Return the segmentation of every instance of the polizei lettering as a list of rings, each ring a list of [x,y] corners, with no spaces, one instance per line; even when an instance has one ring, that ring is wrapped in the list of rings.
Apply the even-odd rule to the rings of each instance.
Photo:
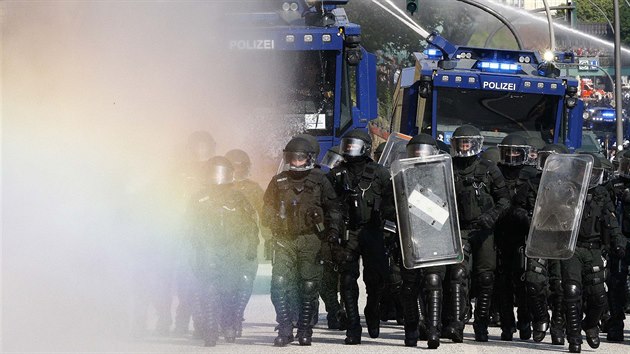
[[[502,82],[486,81],[484,82],[483,83],[483,88],[486,89],[498,90],[511,91],[515,91],[516,89],[516,84],[514,83]]]
[[[274,40],[268,39],[259,39],[257,40],[232,40],[229,45],[230,49],[249,50],[269,50],[274,49]]]

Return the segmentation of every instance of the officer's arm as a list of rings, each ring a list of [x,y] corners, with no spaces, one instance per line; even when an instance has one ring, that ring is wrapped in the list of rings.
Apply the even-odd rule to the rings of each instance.
[[[276,223],[278,203],[277,198],[278,194],[278,190],[275,181],[275,176],[270,182],[264,194],[263,199],[264,205],[263,209],[263,213],[261,217],[261,224],[272,229],[272,231]]]
[[[248,259],[252,259],[256,257],[257,250],[259,243],[259,239],[258,235],[259,231],[258,224],[258,214],[254,208],[245,196],[241,196],[241,204],[244,209],[244,213],[247,219],[243,223],[243,230],[242,230],[245,235],[247,244],[247,255]]]
[[[489,165],[489,170],[492,180],[491,193],[495,204],[495,206],[485,213],[492,217],[495,222],[507,213],[511,204],[509,191],[502,174],[498,167],[495,165]]]
[[[391,174],[387,173],[380,177],[383,178],[384,182],[382,195],[381,206],[380,208],[382,217],[382,219],[396,222],[396,211],[394,199],[393,183],[390,175]]]
[[[325,177],[322,181],[322,198],[321,202],[324,210],[325,217],[325,221],[327,228],[329,237],[339,237],[342,229],[343,219],[341,211],[341,202],[329,180]]]
[[[609,193],[605,193],[602,191],[602,198],[604,201],[602,212],[603,216],[601,220],[602,240],[603,238],[604,243],[610,243],[610,247],[613,252],[621,252],[625,250],[627,241],[621,232],[618,220],[615,214],[615,207]]]

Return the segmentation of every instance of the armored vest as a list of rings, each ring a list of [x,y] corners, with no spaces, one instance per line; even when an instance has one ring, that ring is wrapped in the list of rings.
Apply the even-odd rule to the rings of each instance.
[[[278,236],[293,239],[299,235],[316,233],[324,230],[318,230],[318,226],[323,223],[324,214],[321,202],[323,198],[322,194],[323,192],[322,185],[323,181],[326,177],[320,170],[316,169],[310,171],[304,178],[294,179],[286,171],[279,174],[275,180],[278,193],[277,200],[278,204],[277,209],[277,215],[279,223],[277,230]]]
[[[601,232],[602,234],[601,226],[603,215],[603,210],[606,204],[606,198],[609,198],[609,195],[603,187],[598,186],[589,190],[584,207],[580,225],[580,230],[578,238],[578,241],[592,242],[593,241],[601,241]]]
[[[366,224],[373,222],[380,223],[380,211],[383,198],[383,186],[386,184],[379,178],[378,170],[384,168],[373,161],[366,163],[365,168],[360,176],[355,176],[344,166],[337,167],[331,171],[334,187],[338,195],[342,196],[344,201],[343,206],[343,214],[348,226],[351,230],[355,230]]]
[[[257,236],[257,228],[255,212],[252,206],[240,192],[232,190],[225,190],[218,192],[211,190],[207,190],[194,196],[192,207],[195,209],[195,227],[194,244],[201,250],[218,256],[225,255],[239,255],[248,249],[249,242]]]
[[[476,220],[481,214],[494,207],[494,201],[491,192],[491,187],[494,182],[490,174],[489,167],[492,162],[478,158],[472,165],[460,170],[455,171],[455,185],[460,223],[464,224],[468,224]]]

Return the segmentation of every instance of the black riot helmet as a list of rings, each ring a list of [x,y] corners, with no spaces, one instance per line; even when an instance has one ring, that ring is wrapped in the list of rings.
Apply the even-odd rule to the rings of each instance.
[[[373,152],[374,160],[378,162],[379,161],[381,157],[383,152],[386,145],[386,142],[381,142]]]
[[[485,159],[491,161],[495,163],[499,163],[500,157],[500,155],[499,148],[495,146],[492,146],[485,149],[485,150],[480,153],[480,156]]]
[[[537,168],[541,171],[544,167],[545,162],[549,155],[554,154],[567,154],[570,152],[566,146],[559,144],[546,144],[542,150],[538,151],[538,161]]]
[[[619,152],[617,153],[619,164],[618,170],[617,170],[620,176],[624,178],[630,179],[630,150],[625,150],[627,151]]]
[[[318,141],[316,137],[312,135],[304,133],[303,134],[299,134],[293,137],[297,138],[301,138],[307,140],[311,146],[313,152],[316,159],[319,156],[320,152],[320,146]]]
[[[593,156],[593,161],[592,170],[589,182],[589,188],[593,188],[603,183],[603,176],[604,170],[599,156],[596,154],[588,152],[581,152],[580,154]]]
[[[245,179],[249,176],[250,172],[251,162],[249,155],[244,151],[240,149],[232,149],[225,154],[225,156],[232,164],[234,168],[235,180],[240,181]]]
[[[349,158],[366,157],[370,155],[372,140],[368,133],[365,129],[354,129],[347,133],[341,140],[340,148],[342,154],[345,158]]]
[[[209,159],[206,164],[205,170],[206,182],[211,185],[224,185],[232,183],[234,180],[234,169],[230,161],[226,158],[222,156],[216,156]]]
[[[484,139],[481,135],[479,129],[471,125],[464,125],[457,128],[453,133],[450,140],[451,146],[451,154],[455,157],[467,157],[474,156],[480,153],[482,149]]]
[[[520,166],[525,164],[528,160],[531,148],[527,143],[526,138],[520,135],[514,134],[509,134],[497,145],[500,155],[498,163],[501,164],[511,166]]]
[[[286,164],[287,164],[290,171],[306,171],[314,168],[315,164],[315,153],[311,143],[305,139],[300,137],[296,137],[291,139],[283,151],[284,155],[283,157]]]
[[[414,157],[425,157],[438,154],[439,152],[436,141],[432,136],[425,133],[420,133],[410,139],[406,146],[407,157],[411,158]]]
[[[343,160],[344,160],[342,155],[340,153],[340,147],[338,146],[333,146],[327,151],[322,160],[321,163],[322,166],[326,166],[330,169],[332,169],[339,165]]]
[[[195,131],[188,137],[186,145],[187,154],[191,160],[201,162],[206,161],[215,155],[216,142],[215,141],[211,134],[205,131]]]

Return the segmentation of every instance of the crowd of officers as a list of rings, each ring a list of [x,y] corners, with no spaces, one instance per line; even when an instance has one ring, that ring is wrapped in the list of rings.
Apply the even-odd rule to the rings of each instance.
[[[582,330],[591,349],[599,347],[599,330],[607,331],[607,341],[623,341],[624,312],[628,301],[628,271],[630,256],[625,239],[630,236],[630,152],[622,154],[615,174],[609,161],[594,155],[594,162],[574,255],[568,260],[534,259],[526,257],[524,252],[545,159],[551,154],[568,154],[566,147],[518,134],[507,135],[498,147],[483,151],[483,138],[476,126],[464,125],[455,130],[450,141],[458,215],[464,256],[461,263],[412,269],[402,267],[399,237],[388,226],[397,221],[390,171],[377,163],[379,150],[372,153],[372,140],[364,129],[351,130],[330,153],[338,158],[321,162],[327,169],[318,164],[319,146],[313,137],[302,134],[291,139],[283,151],[283,170],[271,179],[265,191],[248,178],[250,159],[241,149],[211,158],[198,166],[205,186],[192,197],[188,211],[190,253],[195,297],[194,327],[207,346],[215,346],[220,333],[228,343],[241,335],[244,310],[250,297],[258,263],[256,252],[260,229],[271,229],[271,236],[266,242],[267,256],[272,262],[271,299],[276,311],[277,333],[273,345],[282,347],[296,340],[301,345],[311,345],[321,297],[324,302],[328,329],[346,330],[345,345],[361,344],[363,330],[358,303],[361,259],[367,300],[363,312],[369,337],[378,338],[380,321],[394,319],[404,326],[404,345],[413,347],[426,340],[428,348],[437,348],[443,338],[462,343],[465,324],[473,317],[475,341],[488,342],[488,327],[494,322],[501,327],[501,340],[511,341],[517,330],[521,339],[542,342],[549,330],[552,344],[564,345],[567,340],[570,352],[581,352]],[[407,142],[405,158],[424,157],[446,153],[447,145],[421,133]]]

